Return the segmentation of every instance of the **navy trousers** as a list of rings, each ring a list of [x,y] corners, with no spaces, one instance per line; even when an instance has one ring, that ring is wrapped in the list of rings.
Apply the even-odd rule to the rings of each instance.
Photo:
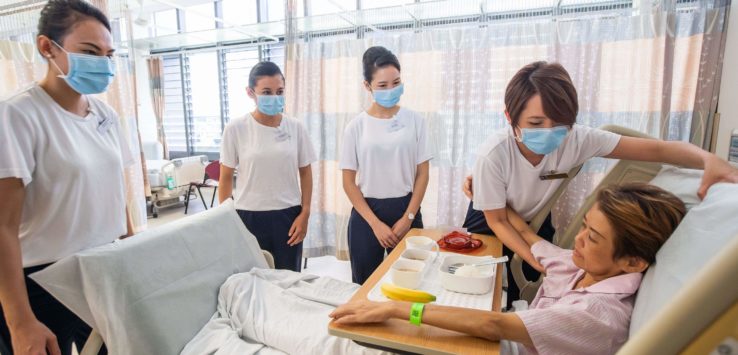
[[[283,210],[263,211],[255,211],[237,210],[239,216],[249,231],[254,234],[261,248],[270,252],[274,257],[276,269],[286,269],[300,272],[303,247],[303,243],[293,246],[288,245],[287,242],[290,238],[289,231],[294,221],[301,212],[301,206],[295,206]]]
[[[473,205],[470,201],[463,227],[472,233],[493,235],[494,234],[488,225],[482,211],[473,209]],[[507,298],[508,308],[512,305],[512,301],[519,299],[520,295],[520,291],[512,276],[511,268],[508,265],[507,270],[508,281]],[[555,233],[555,230],[551,222],[551,215],[549,214],[537,234],[548,241],[551,241]],[[541,274],[527,263],[523,261],[523,272],[528,280],[535,281]],[[514,253],[507,246],[503,246],[503,255],[508,256],[511,260]]]
[[[77,349],[81,350],[91,332],[91,328],[71,311],[59,302],[50,294],[28,276],[33,273],[40,271],[51,264],[44,265],[26,268],[23,270],[25,278],[26,287],[31,307],[37,319],[45,325],[57,338],[58,344],[63,355],[67,355],[72,354],[72,344],[74,343]],[[2,308],[0,306],[0,349],[3,355],[7,354],[12,355],[12,351],[11,340],[9,331]],[[103,346],[99,354],[104,354],[107,352]]]
[[[352,281],[359,284],[363,284],[383,261],[385,253],[389,254],[392,250],[383,248],[379,243],[371,227],[356,210],[352,208],[348,226],[348,240],[352,274]],[[365,199],[371,210],[380,220],[391,228],[400,218],[406,218],[405,213],[410,202],[411,194],[403,197],[382,199],[370,198]],[[423,228],[422,216],[419,210],[412,223],[410,228]]]

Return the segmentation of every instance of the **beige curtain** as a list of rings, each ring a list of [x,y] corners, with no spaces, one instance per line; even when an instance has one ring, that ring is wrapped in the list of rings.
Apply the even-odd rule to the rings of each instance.
[[[165,102],[163,82],[163,60],[159,57],[150,57],[147,62],[150,84],[150,92],[154,113],[156,117],[157,135],[157,139],[162,145],[164,159],[169,159],[169,155],[165,132],[164,130],[163,117],[165,110]]]

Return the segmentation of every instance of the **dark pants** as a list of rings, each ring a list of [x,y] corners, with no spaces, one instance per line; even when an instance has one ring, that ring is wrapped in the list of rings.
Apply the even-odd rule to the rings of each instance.
[[[486,222],[483,212],[473,209],[472,203],[470,202],[463,227],[472,233],[493,235],[494,234]],[[507,296],[507,304],[508,308],[512,305],[512,301],[519,299],[520,295],[520,291],[513,278],[511,269],[508,265],[507,269],[508,283]],[[552,241],[555,231],[551,221],[551,215],[549,214],[537,234],[541,237],[548,241]],[[536,281],[541,274],[527,263],[523,261],[523,272],[527,279],[531,281]],[[514,253],[507,246],[503,246],[503,255],[508,256],[511,260]]]
[[[390,254],[392,249],[384,249],[379,243],[371,227],[356,210],[352,209],[348,227],[348,241],[353,283],[363,284],[383,261],[385,253]],[[365,199],[373,213],[384,223],[391,228],[400,218],[406,218],[405,213],[410,202],[411,194],[403,197],[382,199],[370,198]],[[410,228],[423,228],[422,216],[419,210],[412,223]]]
[[[42,270],[51,264],[26,268],[24,270],[26,287],[31,307],[37,319],[41,322],[53,332],[57,338],[59,346],[63,355],[72,354],[72,344],[75,344],[77,349],[81,350],[91,332],[91,328],[71,311],[59,302],[34,281],[27,276],[33,273]],[[4,350],[12,355],[11,339],[2,308],[0,306],[0,340],[7,349]],[[101,353],[105,353],[104,347]]]
[[[295,206],[283,210],[263,211],[255,211],[237,210],[239,216],[249,231],[254,234],[259,244],[261,249],[268,251],[273,255],[276,269],[286,269],[301,272],[301,263],[303,247],[303,243],[293,246],[288,245],[289,235],[289,231],[296,218],[301,212],[301,206]]]

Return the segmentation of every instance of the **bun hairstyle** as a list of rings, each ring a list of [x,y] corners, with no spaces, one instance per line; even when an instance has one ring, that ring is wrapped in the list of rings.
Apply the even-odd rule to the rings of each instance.
[[[284,76],[279,67],[275,63],[266,61],[257,64],[252,68],[249,75],[248,82],[249,88],[254,89],[256,86],[259,79],[266,76],[269,77],[277,75],[280,75],[284,81]]]
[[[374,46],[367,49],[363,55],[363,75],[366,82],[371,83],[375,72],[379,69],[389,66],[393,66],[399,71],[401,71],[401,67],[398,59],[392,52],[385,48],[380,46]]]
[[[50,0],[43,8],[40,13],[40,17],[38,25],[38,35],[42,35],[47,37],[61,45],[67,34],[72,31],[75,25],[83,21],[91,19],[96,20],[105,26],[109,32],[112,30],[108,19],[102,11],[87,2],[83,0]]]

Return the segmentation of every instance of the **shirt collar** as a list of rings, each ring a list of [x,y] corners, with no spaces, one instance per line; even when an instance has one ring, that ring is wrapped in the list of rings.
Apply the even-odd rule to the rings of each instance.
[[[637,292],[644,274],[636,272],[637,273],[626,273],[605,279],[585,288],[575,290],[573,291],[580,292],[611,294],[620,294],[631,295]],[[571,286],[571,290],[585,273],[585,270],[579,270]]]

